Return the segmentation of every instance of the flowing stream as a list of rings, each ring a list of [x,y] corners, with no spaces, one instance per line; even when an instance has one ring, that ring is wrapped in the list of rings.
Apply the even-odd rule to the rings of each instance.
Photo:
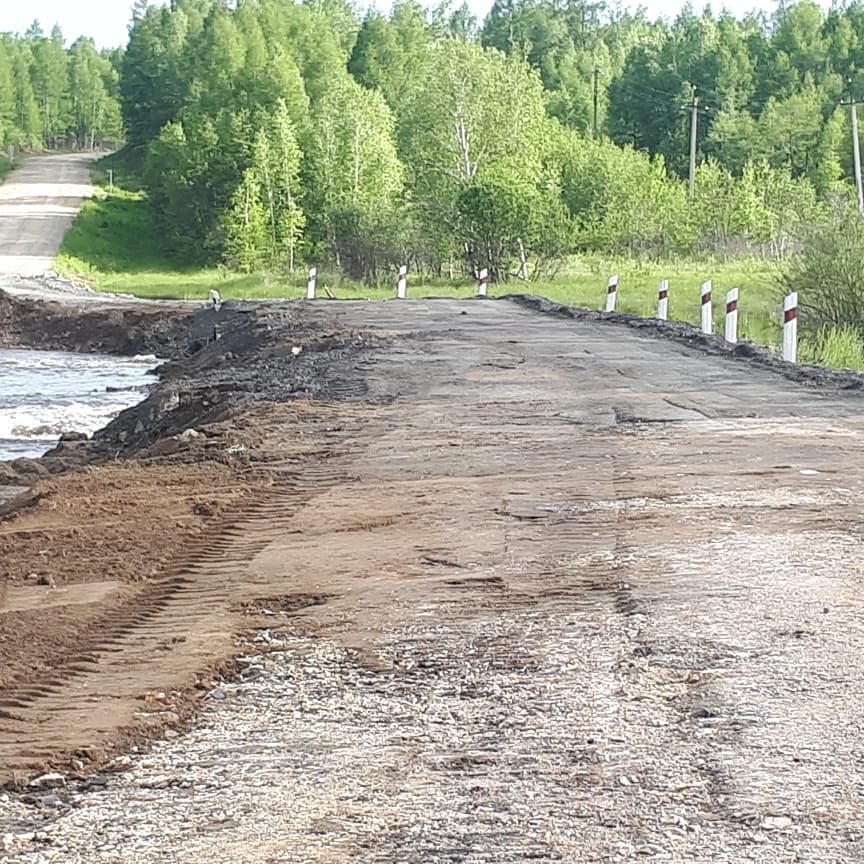
[[[121,411],[139,402],[156,379],[151,372],[158,362],[154,356],[118,357],[16,349],[0,350],[0,460],[39,456],[52,448],[62,433],[75,431],[90,434],[103,427]]]

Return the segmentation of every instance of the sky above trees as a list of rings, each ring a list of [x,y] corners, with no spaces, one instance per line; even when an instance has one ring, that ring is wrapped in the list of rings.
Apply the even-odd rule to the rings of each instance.
[[[23,33],[36,18],[48,33],[56,22],[70,43],[82,35],[92,37],[99,48],[118,47],[126,44],[132,3],[119,0],[32,0],[26,4],[0,3],[0,32]],[[673,15],[685,4],[680,0],[634,0],[620,4],[627,9],[644,6],[650,18]],[[753,9],[774,10],[776,3],[771,0],[721,0],[712,4],[715,14],[725,7],[737,17]],[[469,5],[476,16],[482,20],[492,6],[492,0],[469,0]],[[360,0],[359,7],[374,6],[386,11],[390,4],[388,0]],[[694,9],[700,10],[704,3],[693,2]]]

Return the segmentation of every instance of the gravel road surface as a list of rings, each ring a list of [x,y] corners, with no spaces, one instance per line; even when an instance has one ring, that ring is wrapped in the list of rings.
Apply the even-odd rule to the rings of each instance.
[[[113,627],[102,644],[83,645],[68,676],[59,665],[49,686],[24,688],[0,704],[0,763],[19,765],[25,788],[0,794],[0,858],[15,864],[149,862],[393,862],[847,862],[864,860],[862,828],[864,658],[863,399],[855,392],[807,387],[745,362],[699,351],[611,323],[561,320],[502,301],[276,304],[265,313],[271,342],[258,347],[260,370],[278,369],[281,386],[316,383],[320,397],[252,401],[207,432],[208,446],[240,454],[271,480],[256,504],[211,528],[177,562],[156,603]],[[45,755],[65,742],[82,760],[108,736],[111,711],[142,724],[173,714],[181,685],[170,672],[233,638],[242,654],[239,677],[212,690],[194,727],[119,758],[103,774],[78,780],[74,770],[27,785]],[[148,468],[145,461],[100,493],[98,471],[87,476],[95,526]],[[60,486],[44,507],[21,518],[21,543],[64,513]],[[246,379],[242,358],[222,359],[212,391]],[[336,333],[368,346],[349,353],[333,347]],[[88,509],[80,507],[76,538],[86,537]],[[89,579],[109,579],[94,558]]]
[[[29,158],[0,185],[0,287],[25,289],[27,277],[41,276],[51,271],[54,259],[60,250],[64,236],[85,199],[94,193],[89,177],[92,165],[98,154],[82,153]]]

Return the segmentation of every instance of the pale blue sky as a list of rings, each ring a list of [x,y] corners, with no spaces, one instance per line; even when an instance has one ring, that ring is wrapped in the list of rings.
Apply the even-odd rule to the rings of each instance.
[[[31,0],[27,2],[12,0],[0,0],[0,31],[24,32],[34,19],[38,19],[47,32],[58,22],[69,42],[81,35],[91,35],[100,47],[113,47],[124,45],[126,41],[126,30],[130,16],[131,3],[126,0]],[[651,17],[676,14],[682,4],[681,0],[644,0],[644,2],[622,2],[623,7],[644,5]],[[720,0],[711,5],[716,11],[724,6],[736,15],[740,15],[754,8],[774,9],[775,3],[770,0]],[[469,4],[481,20],[491,6],[492,0],[469,0]],[[389,6],[387,0],[369,4],[365,0],[361,0],[361,5]],[[694,8],[702,8],[701,0],[694,0]]]

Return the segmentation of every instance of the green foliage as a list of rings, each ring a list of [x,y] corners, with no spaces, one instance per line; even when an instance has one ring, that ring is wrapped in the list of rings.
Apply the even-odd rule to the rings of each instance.
[[[864,370],[864,342],[860,328],[851,326],[837,327],[824,326],[810,334],[806,334],[799,344],[798,357],[799,362],[812,363],[843,369]]]
[[[251,167],[244,174],[243,178],[231,199],[229,208],[223,219],[225,234],[225,255],[228,262],[243,272],[252,272],[259,269],[265,264],[270,246],[270,239],[268,229],[268,216],[262,197],[262,182],[256,169]]]
[[[102,191],[84,204],[81,212],[66,235],[60,255],[55,264],[59,271],[80,276],[99,274],[133,273],[163,269],[176,270],[177,264],[166,257],[151,215],[144,193],[127,191],[115,185],[111,192]]]
[[[8,173],[12,170],[13,166],[13,162],[6,156],[0,154],[0,181],[2,181]]]
[[[802,251],[792,258],[784,271],[782,283],[785,292],[798,291],[802,309],[801,326],[806,333],[817,334],[825,328],[851,327],[864,337],[864,219],[859,215],[851,202],[839,201],[822,219],[801,229]]]
[[[93,142],[95,129],[116,127],[110,96],[119,90],[129,142],[142,156],[144,186],[165,250],[184,263],[292,273],[299,262],[338,266],[352,279],[376,283],[406,261],[414,272],[470,278],[483,266],[497,279],[549,277],[576,252],[664,258],[684,255],[755,256],[784,261],[796,256],[802,229],[825,218],[826,202],[848,194],[851,173],[849,109],[838,107],[848,77],[864,91],[864,19],[858,4],[826,13],[812,0],[783,5],[771,19],[685,10],[673,21],[656,21],[585,0],[497,0],[479,31],[468,9],[443,3],[429,12],[416,0],[398,0],[388,15],[371,10],[361,21],[347,0],[254,0],[233,4],[215,0],[179,0],[153,6],[142,0],[135,5],[128,48],[122,56],[99,56],[84,39],[67,51],[35,31],[0,55],[0,127],[16,124],[19,137],[50,140],[65,123],[81,141]],[[690,201],[686,181],[693,92],[698,98],[696,197]],[[49,107],[63,93],[68,104],[63,117]]]
[[[109,54],[97,51],[91,40],[79,39],[67,50],[60,30],[55,28],[50,37],[45,37],[39,26],[33,26],[23,38],[0,33],[0,146],[4,149],[9,146],[30,150],[68,146],[92,148],[104,142],[116,142],[122,138],[122,123],[118,99],[118,74]]]
[[[325,240],[353,278],[374,279],[379,261],[395,254],[390,244],[404,187],[404,169],[396,152],[393,116],[380,93],[364,89],[346,74],[335,80],[318,104],[308,147],[310,188],[308,196],[312,225],[319,239]]]

